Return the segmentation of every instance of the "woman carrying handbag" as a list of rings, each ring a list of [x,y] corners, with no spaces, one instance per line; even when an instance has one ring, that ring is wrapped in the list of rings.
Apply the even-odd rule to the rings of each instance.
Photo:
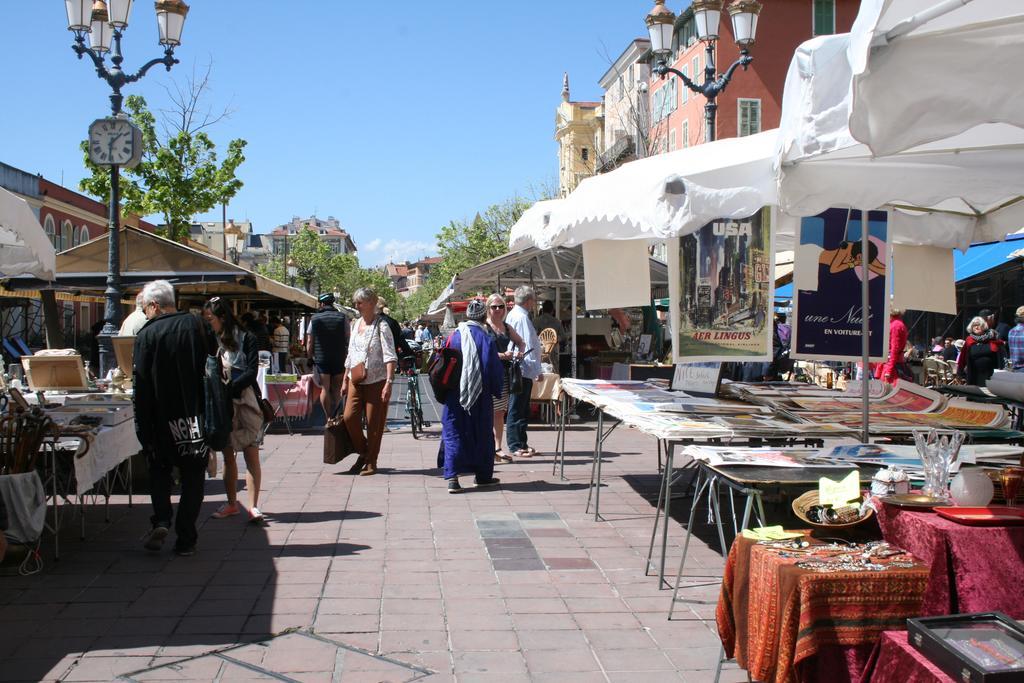
[[[249,495],[249,521],[259,524],[266,522],[258,507],[261,479],[261,466],[259,456],[259,445],[262,438],[264,422],[256,381],[258,369],[258,351],[255,337],[237,324],[229,304],[223,297],[214,297],[204,305],[203,312],[217,339],[217,355],[228,383],[233,405],[232,427],[229,442],[224,450],[224,483],[228,501],[211,516],[217,519],[238,515],[242,511],[237,501],[237,485],[238,473],[236,453],[242,451],[246,464],[246,485]]]
[[[370,288],[360,288],[353,294],[353,302],[361,316],[352,322],[348,352],[345,362],[345,372],[342,382],[342,394],[347,397],[343,420],[359,458],[348,473],[369,476],[376,474],[381,441],[385,426],[397,359],[394,339],[389,327],[376,317],[377,294]],[[364,437],[362,425],[365,416],[366,432]]]

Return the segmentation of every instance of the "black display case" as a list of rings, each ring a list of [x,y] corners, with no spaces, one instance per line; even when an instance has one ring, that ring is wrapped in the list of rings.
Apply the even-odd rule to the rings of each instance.
[[[911,619],[907,619],[908,637],[910,644],[955,680],[964,683],[1019,683],[1024,680],[1024,630],[1019,623],[1001,612],[987,612]]]

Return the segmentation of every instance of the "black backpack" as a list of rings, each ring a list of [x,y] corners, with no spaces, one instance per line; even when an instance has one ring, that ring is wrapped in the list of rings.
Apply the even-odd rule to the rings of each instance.
[[[458,393],[461,379],[462,359],[461,350],[451,348],[451,335],[444,346],[437,350],[428,364],[428,377],[435,399],[441,402],[445,401],[450,391]]]

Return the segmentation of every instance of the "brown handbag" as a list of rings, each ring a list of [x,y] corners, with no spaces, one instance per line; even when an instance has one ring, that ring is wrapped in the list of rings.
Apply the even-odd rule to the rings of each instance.
[[[324,434],[323,463],[328,464],[336,464],[349,455],[357,452],[342,417],[344,401],[342,398],[334,415],[327,421]]]

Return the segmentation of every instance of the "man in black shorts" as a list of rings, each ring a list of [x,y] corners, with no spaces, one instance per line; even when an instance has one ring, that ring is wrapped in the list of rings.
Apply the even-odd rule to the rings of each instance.
[[[323,294],[319,298],[321,308],[311,319],[306,340],[306,349],[308,357],[312,359],[320,379],[321,391],[320,400],[327,419],[332,417],[339,402],[349,341],[349,321],[345,315],[334,308],[334,294]]]

